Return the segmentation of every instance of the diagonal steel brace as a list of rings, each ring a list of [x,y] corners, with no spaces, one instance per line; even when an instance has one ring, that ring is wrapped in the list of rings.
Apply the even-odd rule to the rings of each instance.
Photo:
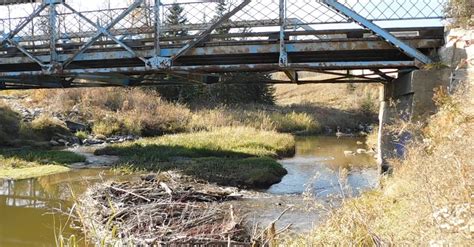
[[[6,41],[15,47],[19,50],[29,58],[33,61],[39,64],[42,68],[46,68],[48,66],[45,64],[39,59],[29,52],[24,48],[17,42],[14,40],[10,38],[7,38]]]
[[[128,46],[109,32],[108,29],[105,28],[95,23],[91,20],[81,13],[77,11],[69,5],[65,3],[63,5],[74,13],[76,14],[87,22],[98,30],[104,35],[108,37],[121,46],[129,52],[134,56],[138,58],[144,62],[146,62],[146,59],[137,55],[133,49]]]
[[[214,23],[210,25],[195,38],[188,43],[175,54],[171,57],[171,61],[175,60],[179,57],[185,54],[196,45],[198,44],[207,38],[212,32],[214,30],[224,23],[226,21],[235,14],[242,9],[252,1],[250,0],[244,0],[242,3],[229,12],[224,15],[218,20]]]
[[[11,32],[4,35],[4,37],[0,37],[0,44],[2,45],[8,40],[10,40],[17,34],[25,27],[37,16],[47,7],[47,4],[43,3],[36,9],[36,10],[21,23]]]
[[[75,60],[75,58],[81,54],[86,50],[102,36],[107,32],[116,24],[141,4],[145,0],[135,0],[133,4],[131,5],[119,15],[108,24],[104,27],[102,27],[98,29],[96,34],[86,43],[74,54],[67,59],[63,64],[63,67],[65,67]]]
[[[322,0],[325,4],[334,9],[345,16],[351,19],[361,26],[370,30],[378,36],[383,38],[389,43],[396,47],[409,56],[425,64],[429,64],[433,62],[429,57],[422,53],[418,50],[414,48],[400,40],[390,33],[379,26],[368,20],[354,11],[344,5],[340,3],[336,0]]]

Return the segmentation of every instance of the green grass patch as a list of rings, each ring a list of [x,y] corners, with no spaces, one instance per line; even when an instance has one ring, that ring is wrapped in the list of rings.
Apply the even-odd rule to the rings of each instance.
[[[227,157],[242,158],[255,156],[260,157],[288,157],[294,155],[295,149],[295,142],[293,136],[286,134],[281,134],[271,131],[263,131],[251,128],[240,127],[236,128],[219,128],[209,132],[205,131],[164,136],[155,138],[147,138],[132,142],[112,145],[96,151],[96,155],[100,155],[139,156],[155,161],[168,161],[169,158],[178,157],[188,157],[193,158],[214,156],[215,157]]]
[[[287,171],[274,159],[291,156],[295,153],[295,144],[294,139],[291,135],[278,133],[270,131],[262,131],[250,128],[220,128],[212,131],[162,136],[163,137],[143,139],[130,143],[115,144],[95,152],[100,155],[116,155],[121,156],[120,165],[134,169],[141,169],[150,171],[177,170],[194,177],[223,185],[257,188],[265,188],[281,180]]]
[[[67,167],[59,165],[41,165],[43,166],[30,167],[26,168],[10,169],[0,169],[0,178],[5,178],[17,180],[21,179],[25,179],[46,176],[69,171],[70,169]]]
[[[48,175],[60,172],[64,172],[70,170],[65,165],[85,161],[85,157],[68,151],[44,150],[22,149],[2,149],[0,152],[0,178],[23,179]]]

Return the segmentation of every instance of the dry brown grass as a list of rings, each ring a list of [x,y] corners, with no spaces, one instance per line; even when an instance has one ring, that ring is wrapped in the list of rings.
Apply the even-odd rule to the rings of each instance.
[[[355,110],[357,111],[367,109],[375,112],[377,111],[379,90],[380,84],[305,84],[301,85],[289,84],[280,84],[275,86],[277,104],[283,105],[308,104],[344,110]],[[303,79],[326,79],[331,78],[331,76],[315,73],[305,72],[307,73],[300,73],[300,77]],[[279,79],[285,78],[285,76],[277,74],[274,76]]]
[[[35,90],[31,96],[31,105],[37,105],[48,106],[49,112],[62,112],[63,114],[75,117],[77,121],[87,122],[92,120],[92,128],[94,133],[108,136],[115,134],[133,134],[149,136],[158,135],[168,133],[176,133],[186,130],[190,115],[190,111],[184,106],[163,101],[156,92],[150,90],[115,88],[96,88],[94,89],[43,90]]]
[[[185,105],[172,103],[162,100],[157,92],[151,89],[104,88],[41,90],[34,90],[20,96],[25,99],[21,102],[31,108],[46,108],[48,115],[54,115],[59,112],[67,119],[88,124],[94,134],[108,136],[119,134],[130,134],[146,136],[155,136],[165,134],[204,130],[211,130],[216,127],[239,126],[251,127],[264,130],[275,130],[280,132],[300,134],[311,134],[322,133],[327,127],[335,131],[338,126],[343,130],[350,129],[355,130],[360,123],[372,123],[376,121],[377,87],[371,86],[331,84],[333,85],[281,85],[277,86],[277,96],[279,100],[278,105],[246,104],[208,108],[203,108],[193,104],[192,109]]]
[[[288,241],[283,241],[284,245],[310,245],[314,246],[323,245],[367,245],[371,246],[406,245],[438,245],[467,246],[471,244],[474,224],[471,204],[473,179],[474,155],[472,148],[474,144],[474,105],[469,101],[462,100],[474,98],[474,92],[471,88],[453,96],[448,96],[442,92],[437,94],[437,101],[442,104],[439,113],[432,117],[424,131],[424,141],[412,144],[408,149],[408,153],[403,161],[391,161],[394,168],[393,176],[381,182],[382,188],[365,194],[359,198],[345,201],[341,208],[332,212],[327,222],[319,227],[311,234],[294,238]]]

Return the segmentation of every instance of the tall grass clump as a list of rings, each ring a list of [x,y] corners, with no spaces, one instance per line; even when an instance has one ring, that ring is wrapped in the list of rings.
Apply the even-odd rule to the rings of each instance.
[[[53,112],[58,110],[66,115],[73,116],[73,120],[86,123],[91,122],[91,128],[94,134],[106,135],[127,134],[150,136],[182,132],[186,130],[188,122],[190,118],[190,110],[182,105],[168,102],[161,99],[158,93],[152,90],[135,88],[134,89],[120,88],[97,88],[89,89],[50,90],[46,92],[47,97],[42,94],[37,98],[33,95],[33,102],[41,102],[48,101],[49,111]]]
[[[277,107],[264,107],[257,105],[242,105],[230,107],[222,106],[212,109],[204,109],[195,111],[189,124],[189,128],[193,131],[198,130],[212,130],[213,128],[228,127],[249,127],[262,130],[275,131],[283,133],[308,134],[317,133],[321,131],[321,126],[314,116],[302,111],[294,111],[287,109],[280,109]]]
[[[445,12],[448,17],[453,18],[454,22],[453,24],[456,26],[463,27],[467,27],[472,26],[474,25],[474,21],[473,17],[474,13],[474,3],[470,0],[449,0],[445,8]]]
[[[0,103],[0,146],[5,146],[10,144],[18,137],[18,133],[20,129],[20,118],[19,114],[13,111],[6,105],[1,102]]]

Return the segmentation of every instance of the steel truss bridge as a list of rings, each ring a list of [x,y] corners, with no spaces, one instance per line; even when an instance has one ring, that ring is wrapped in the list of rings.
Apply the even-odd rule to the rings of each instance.
[[[119,7],[103,6],[84,6],[84,2],[91,4],[98,1],[60,0],[0,0],[0,39],[0,89],[54,88],[121,85],[128,86],[171,84],[179,82],[214,83],[223,81],[223,74],[239,72],[284,72],[288,78],[283,80],[269,79],[259,83],[332,83],[349,82],[353,83],[386,82],[393,79],[392,73],[416,68],[433,62],[431,55],[444,43],[444,31],[439,22],[443,17],[444,0],[418,1],[414,0],[273,0],[127,0]],[[302,70],[327,74],[321,79],[305,79],[298,75]],[[185,17],[179,23],[170,21],[170,16],[180,8]],[[391,25],[397,28],[386,28]]]

